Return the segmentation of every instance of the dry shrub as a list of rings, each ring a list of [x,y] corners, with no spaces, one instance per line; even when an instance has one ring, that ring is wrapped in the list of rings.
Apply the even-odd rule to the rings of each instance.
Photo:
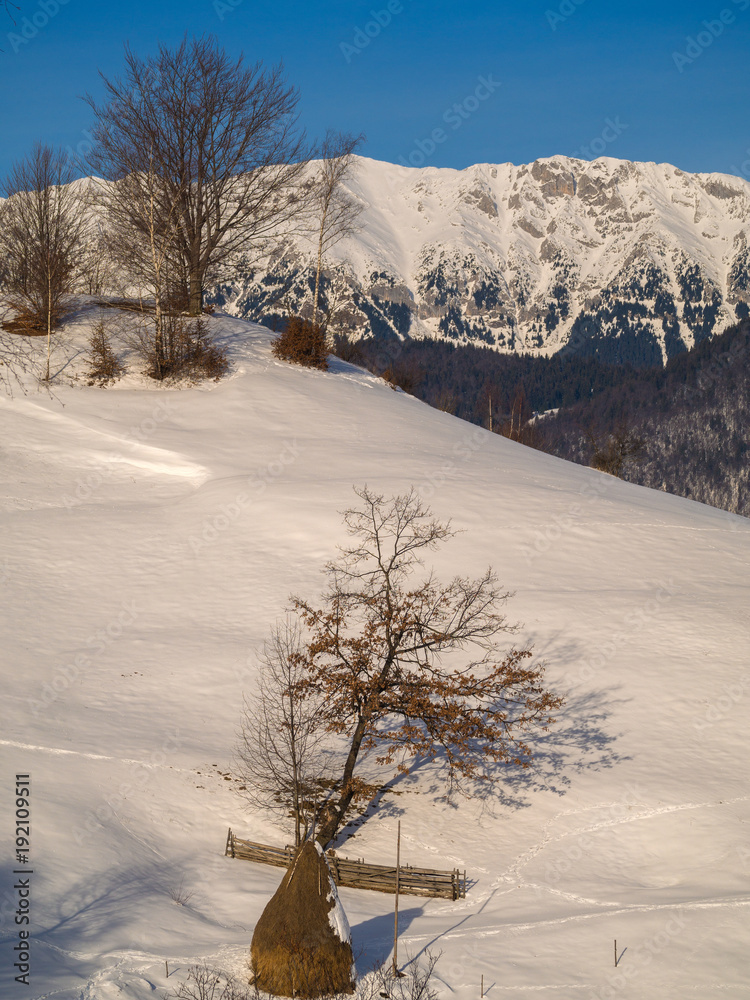
[[[400,388],[403,392],[413,395],[424,377],[423,372],[414,363],[403,362],[389,365],[380,375],[392,388],[396,389]]]
[[[336,357],[346,362],[360,366],[365,365],[365,358],[360,346],[349,338],[346,334],[339,334],[334,337],[334,343],[333,352]]]
[[[294,315],[289,321],[286,330],[273,342],[272,352],[277,358],[308,367],[324,370],[328,369],[326,337],[324,331],[320,325],[312,323]]]
[[[90,335],[87,356],[88,367],[87,376],[89,385],[99,384],[103,386],[120,378],[124,373],[124,367],[112,349],[110,335],[106,324],[103,319],[99,319],[95,324]]]
[[[210,967],[204,963],[194,965],[189,968],[186,981],[175,987],[166,997],[171,997],[177,1000],[250,1000],[251,996],[257,996],[256,990],[251,994],[248,986],[239,981],[234,975]]]
[[[45,324],[39,325],[35,315],[21,310],[15,318],[4,320],[1,325],[4,330],[10,333],[23,336],[34,337],[47,336],[47,330]]]
[[[365,978],[358,989],[358,1000],[379,1000],[384,997],[390,1000],[437,1000],[439,993],[436,983],[435,967],[442,953],[435,954],[428,949],[424,954],[424,958],[413,959],[408,953],[405,966],[406,972],[396,971],[390,961],[378,965],[374,968],[373,973]]]
[[[159,381],[182,378],[198,380],[212,379],[217,380],[225,375],[229,367],[226,351],[212,341],[206,321],[202,318],[190,319],[175,314],[166,314],[162,316],[161,337],[157,336],[153,324],[146,322],[141,325],[131,343],[134,348],[147,363],[145,374]]]
[[[593,453],[590,464],[593,468],[622,479],[626,467],[632,463],[637,463],[643,460],[645,453],[645,441],[641,438],[629,427],[624,417],[613,432],[608,437],[605,443],[601,444],[590,429],[588,436],[593,448]]]

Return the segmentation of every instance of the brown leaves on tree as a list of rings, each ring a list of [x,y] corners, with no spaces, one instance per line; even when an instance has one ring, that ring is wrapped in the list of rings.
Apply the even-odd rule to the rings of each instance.
[[[503,762],[529,767],[533,751],[523,737],[530,729],[547,729],[563,700],[543,688],[543,666],[530,664],[530,648],[497,649],[498,635],[518,632],[500,611],[511,594],[502,591],[491,568],[478,579],[457,577],[446,585],[429,574],[416,585],[411,579],[424,553],[452,535],[450,525],[437,522],[415,491],[389,500],[364,488],[355,491],[363,506],[344,512],[345,525],[356,542],[325,568],[331,583],[321,608],[295,597],[292,604],[310,631],[310,638],[299,654],[306,670],[305,685],[324,696],[324,719],[330,731],[346,736],[349,749],[333,809],[319,829],[318,838],[325,845],[334,837],[357,787],[355,768],[361,752],[376,748],[380,764],[394,763],[405,773],[414,757],[432,759],[443,753],[452,785],[466,778],[492,778],[491,764]],[[453,665],[456,651],[466,651],[471,657],[460,666]],[[451,666],[442,662],[450,654]]]

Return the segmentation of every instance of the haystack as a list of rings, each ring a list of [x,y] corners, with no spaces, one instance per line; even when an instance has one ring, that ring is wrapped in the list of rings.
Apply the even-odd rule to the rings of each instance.
[[[256,984],[259,989],[278,996],[309,998],[325,994],[350,993],[354,991],[354,969],[349,926],[326,861],[318,845],[306,841],[296,854],[281,884],[261,915],[254,932],[251,949],[251,962]]]

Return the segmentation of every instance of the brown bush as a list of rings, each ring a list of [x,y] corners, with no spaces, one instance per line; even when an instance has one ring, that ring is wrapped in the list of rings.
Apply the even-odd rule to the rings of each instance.
[[[144,323],[130,343],[147,363],[145,374],[154,379],[162,381],[167,379],[186,378],[199,380],[208,379],[218,380],[225,375],[229,367],[226,351],[212,341],[206,321],[202,318],[192,319],[172,314],[162,314],[161,335],[157,335],[150,323]]]
[[[294,316],[289,320],[286,330],[273,342],[272,352],[277,358],[308,367],[324,370],[328,369],[326,337],[324,332],[320,325],[312,323],[299,317]]]

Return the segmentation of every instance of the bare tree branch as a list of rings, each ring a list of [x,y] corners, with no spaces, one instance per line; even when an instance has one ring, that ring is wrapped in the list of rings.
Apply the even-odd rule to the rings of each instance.
[[[547,729],[563,700],[543,688],[543,666],[527,664],[532,652],[527,647],[498,651],[497,637],[517,631],[500,610],[511,595],[501,589],[491,568],[475,580],[458,577],[442,584],[430,574],[420,582],[411,581],[423,553],[454,534],[449,525],[437,521],[415,491],[389,499],[365,488],[355,490],[362,505],[344,512],[344,522],[357,543],[343,549],[341,558],[325,567],[330,582],[322,608],[296,597],[292,605],[311,633],[298,659],[305,672],[305,685],[325,696],[322,713],[330,731],[347,737],[348,753],[332,805],[318,832],[318,840],[326,846],[334,837],[361,785],[355,773],[361,752],[377,748],[377,762],[389,765],[398,759],[398,769],[407,773],[409,758],[433,759],[442,751],[452,785],[466,778],[493,778],[489,764],[506,761],[525,768],[532,759],[532,747],[521,737],[532,728]],[[461,666],[445,666],[443,656],[461,650],[481,650]]]
[[[295,845],[300,843],[313,823],[316,811],[324,797],[322,781],[332,775],[328,753],[330,740],[323,715],[322,697],[311,687],[301,686],[304,676],[300,654],[302,639],[299,623],[293,617],[275,626],[260,658],[260,671],[257,687],[245,699],[237,745],[235,750],[236,772],[246,786],[246,796],[255,806],[295,816]]]
[[[322,144],[321,157],[310,182],[311,210],[316,221],[317,253],[316,275],[313,302],[312,324],[317,324],[321,272],[323,259],[328,250],[343,238],[355,231],[357,220],[364,206],[343,190],[343,183],[352,166],[355,150],[365,140],[362,134],[355,136],[328,130]]]
[[[233,63],[214,37],[184,39],[174,51],[161,44],[157,56],[140,59],[126,46],[124,78],[103,78],[106,100],[100,105],[90,96],[86,98],[94,114],[94,148],[88,158],[89,165],[111,181],[120,181],[134,172],[147,172],[151,161],[163,187],[162,209],[169,215],[173,204],[178,206],[174,248],[184,267],[190,314],[200,313],[205,284],[241,251],[262,253],[269,236],[276,235],[295,218],[303,205],[295,184],[304,171],[309,154],[296,117],[297,91],[285,84],[282,67],[246,66],[242,57]],[[142,232],[148,231],[148,217],[140,220]]]
[[[19,313],[16,322],[27,327],[30,332],[46,332],[47,341],[46,381],[50,378],[51,333],[59,324],[69,297],[82,273],[85,261],[85,244],[89,224],[83,200],[73,186],[74,170],[64,153],[38,143],[27,158],[14,164],[3,187],[7,199],[0,207],[0,254],[4,262],[3,284],[9,304]]]

